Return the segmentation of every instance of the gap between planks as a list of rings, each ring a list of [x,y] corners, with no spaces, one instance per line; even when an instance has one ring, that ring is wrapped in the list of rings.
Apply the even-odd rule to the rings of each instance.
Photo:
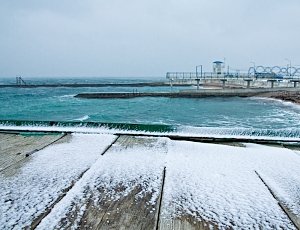
[[[163,194],[165,182],[166,172],[166,167],[164,167],[162,179],[162,184],[160,190],[161,190],[160,192],[158,208],[156,225],[155,229],[158,230],[159,228],[160,221],[161,211],[162,202],[163,198]]]
[[[112,143],[108,146],[106,148],[101,154],[102,156],[116,143],[120,137],[120,135],[118,135]]]
[[[56,204],[58,204],[66,195],[74,186],[78,180],[80,180],[83,176],[89,169],[89,168],[82,172],[77,179],[77,181],[73,181],[70,186],[62,190],[62,193],[52,205],[51,205],[41,214],[33,221],[30,227],[30,229],[35,229],[48,214],[49,214]]]
[[[49,214],[56,204],[58,204],[67,194],[74,186],[83,176],[91,167],[92,165],[90,167],[80,174],[76,181],[73,182],[69,187],[65,188],[62,192],[63,192],[51,206],[46,209],[44,213],[43,213],[34,220],[30,227],[30,229],[35,229],[48,214]],[[120,136],[117,136],[113,142],[107,147],[105,149],[101,154],[103,156],[114,144],[118,140]],[[60,138],[53,142],[53,143],[61,139],[63,137],[60,137]],[[69,133],[65,133],[64,137],[65,136]],[[48,147],[50,145],[49,143]]]
[[[300,218],[298,217],[289,210],[280,200],[275,194],[272,190],[264,180],[259,173],[255,170],[255,172],[258,177],[266,187],[273,197],[278,203],[278,204],[282,210],[287,216],[296,228],[297,229],[299,230],[300,228]]]

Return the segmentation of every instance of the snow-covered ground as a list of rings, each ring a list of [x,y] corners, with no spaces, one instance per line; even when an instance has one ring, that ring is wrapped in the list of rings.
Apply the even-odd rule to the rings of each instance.
[[[246,144],[246,148],[198,143],[170,141],[167,163],[167,170],[163,204],[163,218],[167,219],[180,217],[188,214],[199,220],[204,220],[213,223],[221,228],[231,227],[236,229],[245,228],[279,229],[277,228],[290,229],[294,229],[288,218],[266,187],[256,174],[255,171],[261,172],[262,176],[267,178],[266,181],[270,183],[276,194],[281,197],[288,207],[299,214],[300,207],[299,203],[300,175],[300,157],[290,150],[251,144]]]
[[[280,200],[296,215],[300,218],[300,154],[299,152],[286,149],[271,147],[263,146],[259,145],[247,144],[248,149],[256,153],[257,162],[255,166],[256,170]]]
[[[103,157],[96,162],[67,195],[40,224],[37,229],[66,229],[78,225],[85,211],[88,200],[92,200],[93,204],[98,209],[104,209],[99,205],[104,198],[108,202],[119,199],[130,194],[130,193],[139,186],[143,187],[140,192],[134,195],[136,200],[144,198],[148,193],[151,198],[147,201],[150,207],[155,206],[159,195],[166,154],[166,138],[133,138],[133,140],[125,145],[121,145],[117,142]],[[72,216],[72,222],[66,222],[61,226],[61,219],[68,219],[69,216]],[[151,208],[151,212],[156,211]],[[80,212],[76,211],[80,208]],[[134,139],[138,140],[135,143]]]
[[[180,141],[172,141],[167,138],[129,137],[121,136],[115,144],[101,157],[100,153],[117,137],[109,134],[73,134],[71,142],[53,145],[39,152],[32,155],[32,159],[26,163],[12,175],[0,174],[0,226],[4,229],[18,229],[27,226],[49,207],[61,195],[63,190],[76,182],[72,188],[61,201],[57,203],[49,214],[45,217],[37,228],[42,229],[51,229],[55,228],[64,229],[78,226],[88,209],[87,205],[91,201],[96,210],[101,210],[104,201],[110,202],[133,194],[136,201],[147,197],[145,205],[149,206],[149,213],[158,212],[153,208],[158,202],[162,184],[162,171],[166,167],[166,175],[162,198],[161,221],[170,221],[189,216],[197,221],[205,221],[221,228],[248,229],[296,229],[257,174],[258,173],[280,201],[295,215],[300,216],[300,154],[289,149],[252,144],[245,144],[241,147]],[[87,171],[79,180],[79,175]]]
[[[91,135],[73,134],[70,142],[53,145],[32,155],[32,159],[27,162],[12,175],[7,175],[7,171],[0,173],[0,223],[1,229],[20,229],[31,225],[32,221],[36,219],[41,214],[62,194],[65,189],[78,179],[79,176],[86,170],[100,157],[102,152],[116,137],[112,135]]]

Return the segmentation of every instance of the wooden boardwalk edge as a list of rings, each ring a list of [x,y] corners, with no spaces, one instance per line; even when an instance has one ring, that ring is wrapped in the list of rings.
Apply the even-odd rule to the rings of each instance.
[[[255,173],[262,182],[266,187],[270,193],[278,203],[278,204],[282,210],[287,216],[293,224],[297,229],[300,229],[300,218],[298,217],[291,211],[289,209],[280,199],[273,191],[270,187],[256,170]]]
[[[61,140],[67,136],[69,134],[67,133],[61,133],[62,135],[49,143],[37,149],[35,149],[31,151],[25,153],[25,157],[20,159],[17,161],[9,165],[8,166],[1,169],[0,168],[0,173],[16,165],[17,164],[18,164],[25,160],[30,156],[33,154],[38,152]]]
[[[224,137],[216,137],[194,136],[190,136],[177,134],[167,133],[140,133],[128,132],[116,132],[110,133],[117,136],[126,136],[149,137],[154,137],[158,138],[160,137],[164,137],[168,138],[172,140],[183,141],[199,142],[212,143],[219,143],[240,142],[260,144],[272,144],[281,146],[285,147],[294,146],[300,147],[300,138],[285,138],[275,137],[271,139],[258,136],[254,138],[249,138],[248,136],[242,137],[236,137],[232,136]],[[67,134],[78,133],[74,131],[59,131],[51,130],[53,131],[45,130],[23,129],[6,129],[0,128],[0,133],[14,134],[18,134],[26,132],[39,133],[39,132],[55,134],[63,133]],[[91,133],[89,132],[81,131],[80,133]],[[98,132],[93,132],[93,134],[98,134]]]

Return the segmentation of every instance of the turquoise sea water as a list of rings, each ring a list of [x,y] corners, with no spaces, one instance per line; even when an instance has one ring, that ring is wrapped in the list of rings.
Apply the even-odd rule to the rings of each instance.
[[[300,107],[289,103],[284,103],[271,100],[265,100],[254,98],[206,98],[196,99],[174,98],[145,98],[123,99],[85,99],[73,98],[77,93],[88,92],[131,92],[134,88],[140,92],[151,91],[176,91],[186,89],[191,89],[191,87],[175,87],[172,89],[169,87],[141,87],[135,88],[127,87],[73,88],[62,88],[0,88],[0,99],[1,105],[0,116],[0,120],[23,120],[46,121],[86,121],[143,124],[162,124],[176,126],[178,130],[195,133],[227,133],[235,135],[247,134],[258,135],[284,136],[300,137]],[[148,81],[144,79],[69,79],[33,79],[31,83],[54,83],[59,81],[60,83],[85,82],[91,83],[135,82]],[[1,79],[0,84],[8,83],[9,82],[13,83],[15,79]],[[150,81],[156,81],[159,79],[153,79]]]

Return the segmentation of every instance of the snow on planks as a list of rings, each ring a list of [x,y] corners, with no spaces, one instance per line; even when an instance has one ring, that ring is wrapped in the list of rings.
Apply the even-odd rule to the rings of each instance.
[[[298,153],[288,149],[284,149],[273,147],[253,145],[254,144],[246,144],[247,148],[256,151],[258,150],[262,153],[259,155],[260,159],[256,166],[257,173],[272,192],[276,198],[281,204],[285,210],[290,216],[293,220],[296,226],[300,229],[300,156]]]
[[[17,229],[27,227],[42,229],[162,229],[225,229],[230,228],[237,229],[244,228],[295,229],[294,225],[278,203],[279,202],[295,217],[299,219],[300,207],[299,203],[300,179],[300,156],[292,150],[254,144],[241,144],[240,147],[180,141],[172,141],[166,138],[128,136],[122,135],[118,138],[112,135],[86,134],[73,134],[71,140],[50,146],[0,172],[0,226],[4,229]]]
[[[56,141],[63,136],[63,134],[49,135],[28,135],[8,134],[4,134],[0,133],[0,171],[11,166],[12,165],[25,158],[27,153],[29,154],[50,144]]]
[[[222,229],[233,228],[238,229],[242,228],[279,229],[295,229],[295,227],[269,191],[257,176],[254,170],[265,168],[264,172],[274,172],[282,166],[273,161],[272,152],[274,152],[273,148],[252,144],[246,144],[246,148],[224,146],[209,144],[174,141],[170,143],[168,150],[166,179],[163,197],[159,229]],[[289,166],[298,172],[297,166],[300,162],[296,155],[289,150],[279,149],[274,157],[278,160],[285,161],[284,166]],[[284,174],[283,177],[290,182],[294,181],[299,192],[300,183],[298,183],[300,174],[294,174],[292,175]],[[285,160],[288,155],[293,155],[289,159]],[[289,162],[292,160],[298,161],[295,163]],[[278,192],[281,187],[277,186]],[[298,196],[293,194],[295,199]]]
[[[74,134],[69,142],[52,145],[34,154],[27,158],[26,162],[21,162],[10,167],[4,170],[0,173],[0,225],[2,229],[18,229],[29,228],[42,215],[49,210],[64,193],[64,191],[78,180],[81,174],[85,171],[100,157],[102,152],[116,137],[112,135],[88,135]]]
[[[155,229],[157,222],[159,199],[166,153],[167,138],[145,138],[139,137],[121,136],[118,140],[91,168],[78,182],[62,201],[58,203],[49,215],[40,224],[36,229],[47,229],[52,228],[67,229],[73,227],[80,229]]]

